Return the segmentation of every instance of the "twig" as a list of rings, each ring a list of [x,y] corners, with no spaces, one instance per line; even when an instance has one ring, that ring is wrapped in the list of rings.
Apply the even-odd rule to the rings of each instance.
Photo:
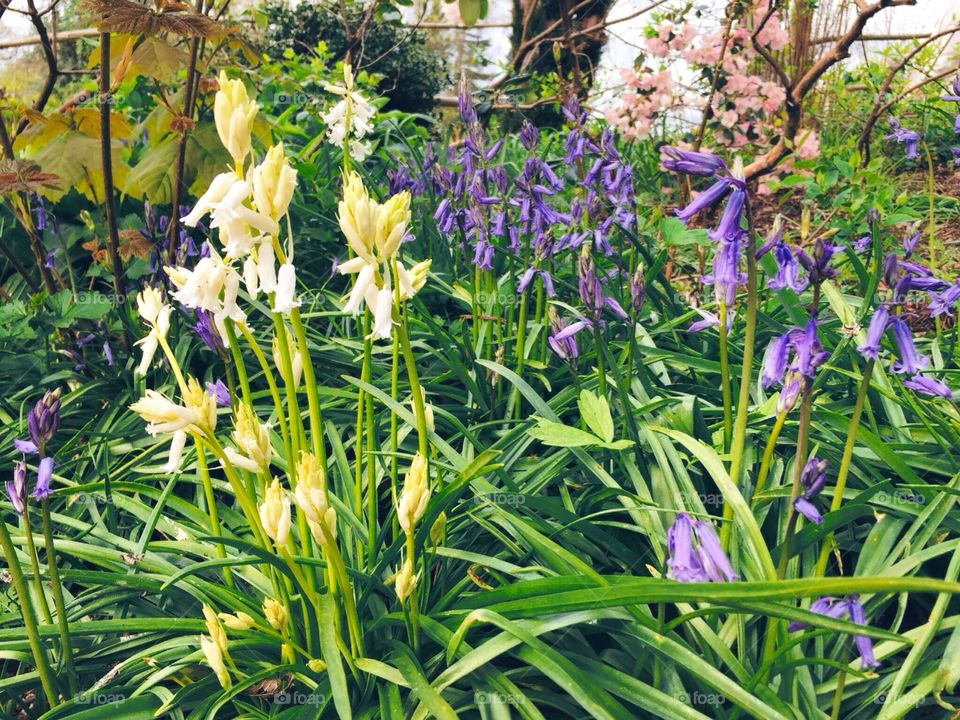
[[[928,36],[924,42],[920,43],[891,68],[877,92],[877,99],[868,116],[858,140],[858,146],[861,151],[861,162],[865,166],[870,157],[870,136],[875,125],[884,111],[889,108],[891,104],[883,105],[884,100],[895,78],[911,60],[932,42],[944,36],[960,32],[960,26],[955,26],[947,30]]]
[[[110,85],[110,32],[105,32],[100,34],[100,67],[99,90],[100,134],[104,195],[103,199],[108,230],[108,249],[113,269],[114,301],[118,304],[123,301],[123,269],[119,253],[119,237],[114,202],[114,189],[112,169],[112,155],[110,117],[111,92]]]

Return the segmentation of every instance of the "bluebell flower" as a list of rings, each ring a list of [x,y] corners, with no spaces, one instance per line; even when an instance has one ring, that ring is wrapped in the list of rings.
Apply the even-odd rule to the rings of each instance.
[[[32,440],[26,439],[18,439],[14,439],[13,444],[16,449],[20,452],[29,455],[36,454],[40,451],[38,447]]]
[[[954,316],[953,308],[960,299],[960,278],[954,284],[947,287],[943,292],[935,293],[930,293],[930,302],[928,307],[931,315],[935,317],[941,315]]]
[[[796,328],[790,331],[790,345],[796,355],[791,367],[809,380],[813,379],[816,368],[829,357],[829,353],[823,350],[818,337],[816,316],[811,314],[807,324],[803,329]]]
[[[714,256],[712,274],[703,277],[703,283],[714,285],[714,295],[717,302],[731,308],[735,303],[738,287],[746,282],[746,273],[738,271],[744,233],[740,231],[724,238]]]
[[[918,144],[921,137],[921,133],[905,128],[903,128],[897,119],[890,117],[889,122],[892,132],[883,138],[886,140],[894,140],[905,145],[905,155],[907,159],[919,159]]]
[[[713,327],[720,327],[720,322],[717,315],[701,308],[697,307],[691,308],[699,315],[701,319],[692,323],[687,329],[687,332],[699,332],[705,329]],[[727,325],[728,332],[732,327],[734,314],[732,312],[727,314],[728,318]]]
[[[949,148],[954,157],[954,162],[955,166],[960,166],[960,147],[956,146]],[[958,134],[960,134],[960,130],[958,130]],[[957,116],[960,118],[960,115]]]
[[[870,637],[859,635],[853,638],[861,660],[861,669],[868,669],[878,667],[880,664],[876,659],[873,653],[873,646]],[[851,622],[860,625],[866,625],[866,619],[864,610],[859,601],[858,595],[848,595],[847,605]]]
[[[736,580],[739,576],[733,570],[730,562],[723,550],[713,525],[704,521],[691,522],[690,516],[683,512],[677,514],[667,533],[667,577],[680,582],[723,582]],[[697,541],[694,545],[694,535]]]
[[[953,400],[953,392],[949,386],[942,382],[932,378],[917,374],[903,381],[904,386],[913,390],[918,393],[932,397],[941,397],[949,400]]]
[[[824,488],[826,481],[826,461],[820,459],[815,456],[810,456],[803,468],[800,481],[802,492],[794,501],[794,509],[810,521],[818,524],[822,523],[822,517],[819,511],[811,501]]]
[[[5,481],[5,487],[8,497],[15,512],[20,516],[24,515],[27,498],[27,468],[24,461],[19,461],[14,465],[13,472],[13,481]]]
[[[36,483],[32,497],[38,500],[44,500],[52,494],[50,487],[54,465],[54,460],[50,455],[41,459],[38,466],[38,473]]]
[[[870,234],[866,234],[851,243],[851,246],[854,251],[858,253],[862,253],[869,249],[872,243],[872,237]]]
[[[902,247],[904,251],[904,257],[909,258],[912,254],[917,244],[921,237],[921,233],[918,231],[911,235],[903,238],[902,243]]]
[[[522,145],[526,150],[530,151],[534,149],[538,142],[538,138],[539,134],[537,128],[528,122],[524,122],[519,134],[519,138]]]
[[[225,346],[217,328],[214,319],[213,314],[196,307],[195,312],[198,321],[192,326],[194,331],[209,349],[216,353],[221,354],[225,353]]]
[[[50,440],[58,428],[60,421],[59,412],[61,404],[61,389],[56,389],[45,393],[32,409],[27,418],[29,436],[34,445],[41,447]]]
[[[819,286],[824,280],[835,277],[838,273],[831,265],[833,255],[843,248],[819,238],[814,245],[812,256],[802,249],[798,249],[797,254],[798,260],[808,273],[810,282]]]
[[[889,311],[886,305],[881,304],[875,310],[868,327],[865,342],[857,348],[859,353],[865,358],[869,360],[876,360],[878,356],[880,343],[889,323],[890,318]]]
[[[218,379],[214,382],[206,382],[205,386],[207,393],[213,397],[217,405],[221,407],[231,407],[231,395],[228,387],[224,384],[222,380]]]
[[[900,359],[892,364],[893,373],[915,375],[920,371],[929,367],[929,358],[918,354],[909,328],[900,317],[895,317],[891,322],[894,338],[899,350]]]
[[[798,260],[785,242],[781,241],[773,247],[773,255],[778,267],[777,273],[767,281],[768,288],[775,290],[781,290],[789,288],[799,295],[808,285],[810,279],[806,276],[800,277],[800,265]]]
[[[716,175],[727,168],[725,163],[720,156],[707,152],[689,151],[671,146],[663,146],[660,151],[666,156],[662,161],[662,166],[667,170],[683,174],[707,177]]]
[[[823,616],[838,619],[843,617],[847,612],[847,605],[846,601],[840,601],[828,596],[816,599],[809,607],[809,611]],[[788,627],[788,632],[795,632],[806,627],[806,623],[799,621],[792,621]]]
[[[781,381],[786,371],[790,338],[787,332],[772,339],[766,349],[764,357],[761,375],[761,386],[767,388]]]

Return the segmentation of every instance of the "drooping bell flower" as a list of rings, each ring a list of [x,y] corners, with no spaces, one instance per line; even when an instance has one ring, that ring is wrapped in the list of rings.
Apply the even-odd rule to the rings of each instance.
[[[831,266],[832,257],[841,247],[830,243],[822,239],[818,239],[815,243],[812,256],[802,249],[797,250],[797,259],[807,272],[810,280],[814,285],[819,285],[825,280],[832,278],[837,275],[837,270]]]
[[[900,123],[897,119],[890,117],[889,122],[892,132],[884,137],[885,140],[893,140],[905,145],[905,157],[908,159],[919,159],[918,142],[922,136],[921,133],[902,127]]]
[[[205,386],[208,393],[214,398],[217,405],[221,407],[231,407],[231,395],[229,390],[222,380],[218,379],[214,382],[206,382]]]
[[[785,333],[772,339],[765,350],[761,375],[761,387],[767,388],[781,381],[786,370],[790,340],[789,333]]]
[[[767,286],[774,290],[781,290],[789,288],[799,295],[808,285],[810,279],[806,276],[800,277],[800,265],[790,248],[785,242],[781,241],[773,249],[773,255],[778,267],[777,273],[767,281]]]
[[[909,328],[901,318],[895,317],[891,322],[894,338],[899,350],[900,359],[892,364],[892,369],[894,373],[914,375],[929,366],[930,361],[928,357],[918,354]]]
[[[955,79],[951,85],[952,94],[942,96],[942,100],[960,103],[960,79]],[[960,112],[959,110],[955,120],[954,128],[956,133],[960,134]]]
[[[878,356],[880,343],[889,323],[890,317],[888,307],[884,304],[882,304],[875,309],[868,328],[865,342],[857,348],[859,353],[865,358],[869,360],[876,360]]]
[[[37,479],[32,496],[35,500],[44,500],[52,494],[50,486],[54,464],[54,460],[50,455],[41,459],[38,466],[38,470]]]
[[[703,283],[714,285],[714,294],[716,301],[728,308],[734,307],[738,287],[746,282],[746,274],[738,270],[745,232],[738,231],[722,240],[714,256],[712,273],[703,277]]]
[[[912,254],[917,244],[921,237],[921,233],[919,231],[903,238],[902,243],[902,247],[904,251],[904,257],[909,258]]]
[[[819,511],[811,501],[823,488],[826,482],[826,461],[820,459],[815,456],[810,456],[802,470],[800,482],[802,490],[801,494],[794,500],[794,509],[810,521],[818,524],[822,523],[822,517]]]
[[[918,374],[903,381],[904,386],[913,390],[918,393],[932,397],[941,397],[949,400],[953,400],[953,392],[950,387],[941,381]]]
[[[840,601],[828,596],[817,599],[810,604],[809,611],[827,617],[838,619],[842,617],[847,611],[847,605],[846,601]],[[806,627],[806,623],[799,621],[792,621],[788,627],[788,632],[795,632]]]
[[[791,367],[809,380],[813,379],[816,368],[820,365],[829,357],[829,353],[823,350],[817,334],[817,321],[815,315],[811,315],[806,325],[802,330],[798,328],[790,331],[790,344],[795,353],[795,359]]]
[[[960,299],[960,278],[954,284],[950,286],[942,292],[930,292],[930,302],[928,306],[931,316],[935,317],[944,314],[952,317],[954,315],[953,308]]]
[[[663,156],[661,162],[663,167],[667,170],[683,174],[705,177],[714,176],[726,169],[725,161],[719,156],[708,152],[690,151],[671,146],[662,146],[661,152]]]
[[[704,521],[692,522],[688,514],[680,512],[667,532],[668,557],[667,562],[667,577],[680,582],[723,582],[737,580],[739,575],[733,571],[730,561],[725,554],[712,524]]]
[[[868,636],[857,635],[854,639],[861,661],[861,669],[868,669],[877,667],[881,664],[876,659],[874,655],[872,642]],[[866,625],[866,619],[863,607],[859,602],[859,595],[849,595],[847,601],[847,606],[851,622],[860,625]]]
[[[746,199],[746,184],[744,179],[742,162],[738,159],[733,168],[728,172],[725,164],[721,158],[708,153],[684,151],[674,147],[666,146],[660,150],[666,156],[662,163],[666,169],[701,177],[716,177],[715,182],[707,189],[699,194],[684,208],[677,210],[676,216],[684,222],[703,210],[714,205],[730,195],[719,225],[710,236],[716,241],[739,231]]]
[[[19,461],[14,465],[13,474],[13,480],[5,482],[5,488],[14,511],[20,516],[24,515],[27,496],[27,468],[24,461]]]

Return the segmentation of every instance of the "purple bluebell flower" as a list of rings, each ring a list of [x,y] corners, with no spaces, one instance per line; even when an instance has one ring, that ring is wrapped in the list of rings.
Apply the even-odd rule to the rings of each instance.
[[[921,137],[921,133],[902,127],[897,119],[890,117],[889,122],[892,132],[883,138],[886,140],[894,140],[905,145],[905,157],[908,159],[919,159],[918,144]]]
[[[213,314],[196,307],[195,312],[198,321],[192,326],[194,331],[209,349],[218,354],[223,354],[225,351],[225,346],[217,328],[214,319]]]
[[[631,307],[634,313],[639,313],[643,305],[645,297],[645,277],[642,266],[638,266],[630,278],[629,289],[631,301]]]
[[[884,258],[882,269],[884,280],[888,287],[892,288],[896,286],[900,275],[899,261],[896,253],[888,253]]]
[[[921,233],[918,231],[911,235],[903,238],[902,243],[905,258],[909,258],[912,254],[917,244],[921,237]]]
[[[900,317],[895,317],[891,322],[894,338],[899,350],[900,360],[893,363],[892,369],[894,373],[914,375],[929,366],[929,358],[918,354],[909,328]]]
[[[875,208],[871,208],[866,214],[866,221],[868,225],[872,228],[881,218],[879,210]]]
[[[877,668],[880,664],[876,659],[874,655],[872,642],[868,636],[857,635],[854,639],[861,661],[861,669]],[[847,601],[847,607],[851,622],[861,626],[866,625],[866,619],[863,607],[859,602],[859,595],[849,595]]]
[[[819,511],[811,501],[823,488],[826,482],[826,461],[820,459],[815,456],[810,456],[801,472],[800,484],[803,490],[794,502],[794,509],[810,521],[818,524],[822,523],[822,517]]]
[[[817,320],[815,315],[811,315],[806,326],[802,329],[796,328],[790,331],[790,344],[796,356],[790,368],[798,372],[808,380],[813,380],[816,368],[829,358],[829,353],[823,350],[817,334]]]
[[[575,338],[576,333],[590,325],[586,320],[580,320],[568,326],[559,316],[551,312],[551,322],[552,332],[548,339],[548,344],[561,359],[575,362],[579,354]]]
[[[702,521],[691,522],[690,516],[683,512],[677,514],[667,533],[667,578],[681,582],[722,582],[735,580],[739,577],[733,570],[729,560],[725,554],[712,524]],[[695,547],[694,536],[697,542]]]
[[[108,340],[105,340],[102,347],[104,356],[107,363],[110,368],[114,365],[114,358],[112,350]]]
[[[935,293],[930,293],[930,302],[928,307],[932,316],[946,315],[952,317],[954,313],[953,308],[960,299],[960,278],[953,284],[946,288],[943,292]]]
[[[61,404],[61,390],[58,388],[51,391],[47,391],[35,405],[28,416],[28,431],[33,444],[40,448],[48,442],[59,427],[59,412]]]
[[[777,408],[777,413],[780,414],[790,412],[795,406],[806,385],[806,382],[802,375],[794,370],[788,370],[778,399]]]
[[[720,323],[719,319],[717,315],[706,310],[696,307],[691,308],[699,315],[701,319],[692,323],[687,329],[687,332],[699,332],[705,329],[713,327],[719,327]],[[733,313],[728,313],[728,331],[732,325]]]
[[[222,380],[218,379],[214,382],[206,382],[205,386],[208,394],[213,397],[217,405],[221,407],[231,407],[231,395],[229,390]]]
[[[869,360],[876,360],[878,356],[880,343],[889,323],[890,316],[887,306],[882,304],[875,309],[868,328],[865,342],[857,348],[859,353],[865,358]]]
[[[800,266],[799,262],[786,243],[782,241],[773,247],[773,254],[778,267],[777,273],[767,281],[768,288],[775,290],[782,290],[787,287],[799,294],[809,285],[809,278],[805,276],[801,277],[799,273]]]
[[[19,439],[14,439],[13,444],[16,449],[23,454],[30,455],[38,453],[40,448],[31,440],[17,438]]]
[[[855,252],[860,253],[864,252],[869,249],[872,243],[872,237],[870,234],[866,234],[851,243],[851,247]]]
[[[677,210],[675,214],[681,221],[686,222],[698,213],[707,208],[712,206],[724,198],[731,186],[729,179],[724,177],[719,179],[707,189],[699,193],[686,207]]]
[[[36,484],[32,496],[37,500],[44,500],[52,494],[50,487],[54,465],[54,459],[50,455],[41,459],[38,466],[38,471]]]
[[[846,601],[837,600],[829,596],[825,596],[814,601],[809,607],[809,611],[830,618],[838,619],[844,616],[848,610],[848,606]],[[792,621],[788,627],[788,632],[795,632],[806,627],[808,625],[801,621]]]
[[[18,515],[23,516],[25,511],[25,506],[27,499],[27,469],[24,461],[19,461],[14,465],[13,472],[13,481],[5,481],[5,488],[13,509]]]
[[[466,77],[462,77],[458,87],[458,93],[457,98],[459,115],[466,125],[472,125],[476,123],[478,119],[476,111],[473,104],[471,95],[467,87]]]
[[[767,388],[782,380],[787,366],[788,353],[790,340],[789,333],[785,333],[772,339],[766,349],[764,357],[761,375],[761,386]]]
[[[719,247],[714,256],[712,274],[703,277],[704,283],[713,285],[715,300],[729,308],[734,307],[738,286],[746,282],[746,273],[739,272],[739,264],[744,233],[741,231],[725,238],[721,241]]]
[[[956,146],[949,148],[954,157],[954,162],[955,166],[960,166],[960,147]],[[960,119],[960,115],[958,115],[958,119]],[[958,134],[960,134],[960,130],[958,130]]]
[[[701,564],[708,578],[714,582],[729,582],[738,579],[739,575],[735,573],[727,556],[723,549],[713,524],[698,519],[694,524],[694,530],[698,543],[696,551]]]
[[[530,151],[534,149],[538,143],[539,135],[537,128],[529,122],[525,122],[521,128],[519,135],[519,138],[522,145],[526,150]]]
[[[904,386],[913,390],[918,393],[933,397],[941,397],[949,400],[953,400],[953,392],[949,386],[942,382],[932,378],[917,374],[903,381]]]
[[[819,286],[824,280],[836,277],[837,271],[831,265],[832,258],[835,253],[842,249],[841,246],[834,245],[819,238],[814,245],[812,256],[802,249],[797,250],[797,259],[808,273],[810,282]]]
[[[672,146],[662,146],[661,153],[665,156],[662,160],[662,165],[666,170],[683,174],[705,177],[714,176],[727,168],[721,157],[712,153],[683,150]]]
[[[44,267],[48,269],[55,269],[55,261],[56,251],[51,249],[46,255],[44,263]]]

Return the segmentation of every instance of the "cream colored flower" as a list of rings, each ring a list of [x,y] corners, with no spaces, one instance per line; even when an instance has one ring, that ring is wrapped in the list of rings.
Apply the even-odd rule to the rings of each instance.
[[[295,344],[291,335],[288,331],[285,336],[291,364],[291,369],[293,376],[293,383],[294,387],[299,387],[302,378],[303,366],[303,362],[301,354]],[[272,342],[272,356],[275,366],[278,370],[283,368],[282,358],[278,338],[274,336]]]
[[[129,407],[148,422],[147,432],[152,435],[159,433],[174,433],[182,430],[188,432],[214,430],[216,423],[216,402],[194,378],[190,378],[183,405],[179,405],[163,395],[153,390],[146,389],[145,396]]]
[[[232,437],[237,449],[225,448],[225,452],[229,450],[228,457],[233,464],[253,472],[263,472],[269,467],[271,451],[269,431],[270,423],[260,423],[251,409],[245,404],[241,403],[236,409]]]
[[[278,479],[274,478],[271,484],[267,489],[264,501],[259,507],[260,519],[265,531],[278,547],[285,545],[289,535],[291,520],[290,503]]]
[[[324,546],[328,541],[327,532],[331,538],[336,538],[336,512],[329,504],[327,493],[325,473],[313,454],[303,451],[297,466],[297,484],[294,494],[295,503],[306,518],[312,535],[317,543]],[[323,532],[326,526],[327,533]]]
[[[395,591],[402,605],[413,591],[417,585],[418,577],[414,572],[413,564],[411,558],[407,557],[402,566],[395,579]]]
[[[219,88],[214,101],[214,120],[222,143],[226,148],[237,165],[242,165],[251,148],[251,138],[254,120],[258,110],[257,103],[249,98],[243,80],[229,80],[222,70],[219,77]]]
[[[172,474],[179,470],[182,461],[182,457],[185,446],[187,435],[184,430],[179,430],[173,433],[167,462],[163,467],[163,472],[167,474]]]
[[[164,303],[162,293],[155,288],[147,287],[137,296],[138,313],[150,328],[149,333],[134,344],[141,346],[142,358],[135,372],[141,375],[146,374],[162,339],[166,337],[169,327],[172,308]]]
[[[208,664],[213,671],[219,682],[223,688],[228,688],[231,684],[228,672],[224,664],[222,651],[217,642],[206,636],[200,636],[201,648]]]
[[[397,516],[400,527],[409,535],[413,532],[416,524],[425,512],[430,496],[430,492],[427,482],[427,463],[425,457],[418,452],[414,457],[405,478],[404,485],[397,503]]]
[[[288,316],[294,308],[299,307],[301,303],[296,297],[296,272],[295,267],[292,263],[288,262],[281,265],[278,273],[276,289],[274,299],[274,311]]]
[[[376,113],[376,109],[365,96],[354,89],[354,78],[350,64],[344,63],[344,81],[342,85],[326,84],[324,89],[343,98],[321,116],[328,127],[328,139],[333,145],[343,148],[347,142],[350,154],[357,162],[362,162],[370,152],[371,146],[369,142],[362,139],[373,130],[372,120]]]
[[[259,212],[277,220],[285,214],[292,198],[296,184],[297,172],[290,166],[284,153],[283,143],[281,143],[270,148],[261,164],[254,167],[251,173],[254,201]]]
[[[281,603],[274,599],[269,597],[264,600],[263,609],[265,617],[270,626],[279,631],[287,622],[287,613],[285,608]]]
[[[256,624],[254,619],[248,614],[239,610],[236,614],[223,613],[219,613],[218,617],[226,627],[232,630],[247,630],[253,628]]]
[[[216,613],[205,603],[202,606],[202,610],[205,620],[207,630],[212,640],[219,646],[222,651],[226,651],[227,647],[227,638],[224,630]]]

